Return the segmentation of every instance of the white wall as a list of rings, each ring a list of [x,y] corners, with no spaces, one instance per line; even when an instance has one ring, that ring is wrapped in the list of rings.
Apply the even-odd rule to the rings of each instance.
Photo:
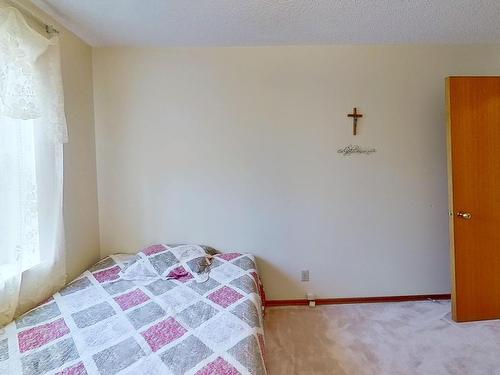
[[[394,295],[449,292],[448,233],[445,140],[444,78],[448,75],[500,74],[500,46],[340,46],[332,47],[209,48],[203,49],[145,49],[107,48],[94,50],[94,78],[100,231],[102,255],[120,251],[133,252],[147,244],[185,242],[210,244],[221,249],[256,253],[270,299],[303,298],[306,289],[325,297]],[[378,148],[376,155],[343,157],[336,149],[350,143]],[[357,137],[353,137],[351,122],[345,115],[356,105],[364,114]],[[311,282],[302,284],[298,278],[302,269],[310,269]]]
[[[64,147],[64,211],[66,250],[66,266],[68,277],[68,281],[74,278],[99,259],[99,235],[97,202],[94,120],[92,75],[92,48],[80,39],[57,23],[44,13],[35,7],[27,0],[14,0],[38,17],[56,26],[60,32],[60,39],[65,106],[69,136],[69,141]]]
[[[96,159],[92,75],[92,48],[68,32],[63,32],[61,39],[61,49],[62,69],[65,97],[65,108],[68,127],[69,141],[64,147],[64,214],[68,281],[71,280],[100,259],[99,228],[98,220]]]

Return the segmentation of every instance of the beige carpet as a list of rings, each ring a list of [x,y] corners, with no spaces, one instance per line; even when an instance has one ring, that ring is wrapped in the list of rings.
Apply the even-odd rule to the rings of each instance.
[[[421,302],[321,306],[314,308],[303,307],[271,308],[266,310],[266,359],[269,375],[313,374],[346,374],[350,375],[379,374],[415,374],[436,375],[440,374],[481,375],[500,374],[500,321],[459,324],[452,322],[450,316],[450,305],[449,301],[435,302]]]

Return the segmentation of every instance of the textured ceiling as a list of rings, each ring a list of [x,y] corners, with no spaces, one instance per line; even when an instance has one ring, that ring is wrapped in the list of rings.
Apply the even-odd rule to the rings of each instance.
[[[500,0],[31,0],[37,5],[49,13],[65,26],[94,46],[222,46],[296,44],[344,44],[399,43],[455,43],[500,42]]]

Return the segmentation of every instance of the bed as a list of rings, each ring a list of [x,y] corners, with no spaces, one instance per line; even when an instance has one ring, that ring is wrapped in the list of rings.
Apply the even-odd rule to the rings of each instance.
[[[179,246],[153,245],[132,256],[116,255],[105,258],[46,301],[0,330],[0,373],[33,375],[46,374],[70,375],[117,374],[134,374],[265,375],[261,285],[253,256],[239,253],[206,255],[206,249],[196,246]]]

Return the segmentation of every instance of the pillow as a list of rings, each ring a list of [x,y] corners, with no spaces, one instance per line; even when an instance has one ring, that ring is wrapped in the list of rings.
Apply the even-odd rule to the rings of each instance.
[[[149,280],[153,278],[178,279],[176,280],[185,281],[192,278],[199,279],[199,275],[206,271],[209,265],[207,261],[207,257],[209,253],[219,253],[215,249],[208,247],[204,247],[197,245],[170,245],[157,244],[148,247],[139,252],[121,272],[121,277],[126,280]]]
[[[137,253],[121,271],[120,274],[121,278],[127,280],[134,280],[138,281],[143,280],[148,280],[152,278],[156,278],[159,276],[157,271],[152,265],[148,258],[149,257],[162,252],[163,252],[169,249],[164,245],[159,244],[157,245],[153,245],[146,248]]]
[[[220,253],[220,251],[212,247],[204,245],[197,245],[200,247],[204,250],[206,254],[211,255],[221,254]],[[169,247],[185,246],[187,244],[168,244],[170,245],[166,245]]]

